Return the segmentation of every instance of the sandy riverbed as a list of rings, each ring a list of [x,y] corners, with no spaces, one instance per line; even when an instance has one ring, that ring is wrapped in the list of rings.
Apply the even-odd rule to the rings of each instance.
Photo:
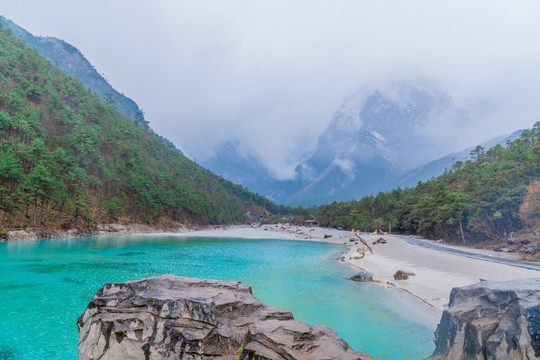
[[[286,225],[264,225],[260,227],[240,226],[234,226],[175,233],[165,233],[161,234],[187,237],[217,237],[263,239],[283,239],[290,240],[323,241],[344,245],[345,262],[355,268],[363,268],[372,273],[382,286],[394,287],[411,294],[437,310],[442,311],[447,305],[450,292],[453,287],[463,286],[475,283],[481,279],[490,280],[506,280],[539,277],[540,272],[446,253],[411,244],[396,236],[385,236],[362,233],[361,237],[372,246],[374,253],[367,251],[365,257],[361,259],[351,259],[351,255],[357,252],[357,248],[362,248],[361,242],[357,245],[349,240],[355,237],[353,233],[329,228],[307,228],[302,226]],[[393,275],[399,269],[413,272],[416,276],[412,276],[407,280],[394,280]],[[388,243],[372,245],[373,242],[381,237],[385,238]],[[494,257],[505,256],[509,254],[488,253]],[[482,250],[468,249],[472,252],[483,252]]]

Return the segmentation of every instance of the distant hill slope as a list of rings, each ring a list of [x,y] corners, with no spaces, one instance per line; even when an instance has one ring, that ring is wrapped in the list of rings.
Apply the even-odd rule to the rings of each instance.
[[[273,178],[269,172],[255,157],[250,154],[242,154],[239,150],[239,145],[237,141],[228,141],[222,143],[215,148],[215,156],[201,163],[202,165],[223,177],[233,182],[241,185],[257,193],[268,195],[270,189],[273,184],[277,184],[279,181]]]
[[[442,174],[447,170],[451,169],[454,164],[458,161],[466,161],[476,146],[474,146],[455,153],[450,154],[409,171],[404,174],[397,177],[391,187],[384,190],[389,190],[393,188],[404,187],[414,187],[420,181],[426,181]],[[520,137],[522,130],[519,130],[507,136],[500,136],[478,145],[484,148],[488,149],[500,144],[503,145]]]
[[[35,36],[18,25],[2,16],[0,16],[0,25],[9,30],[18,38],[25,42],[25,44],[32,48],[56,66],[66,73],[74,77],[114,106],[129,118],[136,120],[138,125],[145,128],[173,149],[180,151],[171,141],[155,133],[149,128],[144,116],[143,112],[134,101],[112,87],[76,47],[60,39],[53,37],[45,37]]]
[[[79,82],[57,68],[6,30],[0,28],[0,227],[48,226],[53,227],[85,226],[107,221],[157,223],[171,221],[218,224],[246,220],[246,211],[263,212],[261,204],[271,211],[274,205],[265,199],[229,182],[194,163],[169,147]]]

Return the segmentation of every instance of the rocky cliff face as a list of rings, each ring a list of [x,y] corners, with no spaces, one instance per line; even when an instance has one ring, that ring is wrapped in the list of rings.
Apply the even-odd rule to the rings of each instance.
[[[436,333],[436,348],[432,356],[427,360],[458,359],[492,359],[503,360],[536,359],[540,358],[540,279],[528,279],[503,282],[482,282],[468,286],[453,289],[450,296],[449,308],[444,311]]]
[[[252,295],[251,287],[238,282],[208,280],[164,275],[159,277],[121,283],[106,284],[96,294],[86,310],[78,320],[79,334],[79,360],[92,359],[250,359],[258,360],[273,359],[309,359],[372,360],[376,358],[354,351],[329,327],[313,326],[295,320],[289,311],[265,306]]]

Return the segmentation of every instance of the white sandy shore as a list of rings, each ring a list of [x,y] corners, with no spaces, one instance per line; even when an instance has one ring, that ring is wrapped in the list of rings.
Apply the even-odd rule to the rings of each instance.
[[[286,225],[264,225],[257,228],[246,226],[234,226],[176,233],[161,233],[165,236],[198,237],[217,237],[259,239],[275,239],[321,241],[343,244],[346,262],[352,267],[365,269],[372,273],[375,279],[385,286],[395,287],[413,295],[435,309],[441,311],[447,306],[450,292],[453,287],[469,285],[477,282],[481,279],[496,281],[540,277],[540,271],[529,270],[508,265],[490,262],[442,252],[411,244],[396,236],[385,236],[362,233],[361,237],[367,241],[374,250],[373,255],[368,251],[363,259],[350,259],[351,255],[357,252],[358,248],[362,248],[362,243],[349,242],[349,238],[356,238],[352,232],[326,228],[307,228],[302,226]],[[393,275],[399,269],[413,272],[416,276],[412,276],[407,280],[394,280]],[[387,240],[386,244],[371,245],[376,240],[383,237]],[[504,256],[497,253],[489,252],[493,257]],[[485,252],[481,250],[467,249],[473,252]]]

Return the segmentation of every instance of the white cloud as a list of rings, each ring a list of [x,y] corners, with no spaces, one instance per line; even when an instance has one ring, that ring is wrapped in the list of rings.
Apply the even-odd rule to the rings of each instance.
[[[339,166],[344,173],[348,176],[350,180],[354,179],[356,175],[354,162],[349,159],[345,158],[343,159],[335,159],[334,162],[337,166]]]

